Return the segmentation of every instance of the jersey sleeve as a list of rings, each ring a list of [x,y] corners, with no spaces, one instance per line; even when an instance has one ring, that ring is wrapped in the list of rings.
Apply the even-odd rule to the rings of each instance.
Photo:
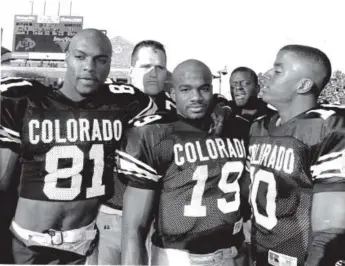
[[[129,186],[145,189],[156,189],[159,185],[161,177],[157,170],[158,163],[156,160],[154,152],[154,144],[150,136],[150,132],[154,129],[150,126],[139,126],[141,125],[133,127],[127,131],[122,141],[120,149],[117,152],[117,166],[119,175],[121,180],[125,180]]]
[[[0,80],[0,92],[2,96],[10,98],[19,98],[24,97],[32,93],[36,93],[43,90],[49,89],[42,84],[37,81],[33,80],[26,79],[19,77],[5,77]]]
[[[116,98],[116,101],[121,101],[126,107],[126,112],[129,118],[129,123],[133,122],[134,120],[144,116],[155,114],[158,108],[154,101],[147,95],[142,92],[131,84],[117,83],[110,83],[112,84],[107,84],[109,91],[112,95],[112,96]]]
[[[308,246],[308,255],[305,265],[315,265],[319,266],[326,265],[341,265],[345,258],[344,254],[345,234],[344,218],[345,180],[345,126],[344,115],[339,114],[335,115],[333,110],[322,110],[318,110],[321,117],[325,120],[323,128],[322,137],[320,143],[316,145],[314,157],[310,169],[314,183],[313,192],[314,193],[311,211],[311,222],[312,234],[310,238],[311,242]]]
[[[0,84],[1,111],[0,112],[0,148],[8,148],[17,153],[19,153],[21,145],[21,136],[22,118],[24,117],[26,108],[27,96],[39,93],[44,90],[48,89],[42,84],[36,81],[32,80],[25,79],[20,77],[6,77],[1,79]]]
[[[0,148],[8,148],[17,153],[19,152],[21,145],[21,128],[20,124],[21,118],[24,114],[21,110],[21,100],[14,98],[8,98],[1,95],[0,97],[1,101],[0,122]]]
[[[320,142],[311,150],[313,157],[310,169],[314,183],[314,192],[335,191],[345,191],[345,119],[343,116],[335,115],[325,120],[323,136]]]

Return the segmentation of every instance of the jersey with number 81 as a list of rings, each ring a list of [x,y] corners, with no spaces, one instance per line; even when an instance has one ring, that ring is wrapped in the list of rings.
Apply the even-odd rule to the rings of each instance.
[[[89,98],[76,103],[71,101],[58,91],[47,88],[38,83],[27,80],[6,78],[2,80],[1,89],[4,92],[1,99],[0,148],[8,148],[21,155],[22,170],[20,192],[21,197],[38,200],[51,201],[64,201],[79,200],[100,197],[112,192],[114,161],[114,155],[124,131],[128,127],[131,120],[141,115],[155,113],[155,106],[151,99],[129,84],[112,84],[106,85],[96,94]]]
[[[246,125],[246,121],[234,121],[237,130],[228,128],[222,137],[209,136],[207,130],[203,130],[182,118],[178,119],[161,115],[156,115],[139,120],[133,124],[137,127],[130,130],[119,154],[119,172],[125,175],[130,185],[143,189],[153,189],[159,191],[159,202],[156,233],[153,238],[153,243],[159,247],[185,249],[195,253],[207,253],[233,245],[238,245],[243,239],[241,231],[242,226],[240,208],[240,188],[239,181],[243,173],[246,154],[244,139],[246,128],[241,126],[242,123]]]
[[[311,110],[301,114],[280,126],[278,115],[257,120],[251,127],[249,150],[250,175],[252,180],[251,193],[250,197],[254,216],[254,229],[253,239],[259,265],[273,265],[279,261],[287,261],[288,265],[304,265],[311,230],[310,225],[310,210],[313,191],[344,190],[345,176],[345,118],[335,110],[321,109]]]

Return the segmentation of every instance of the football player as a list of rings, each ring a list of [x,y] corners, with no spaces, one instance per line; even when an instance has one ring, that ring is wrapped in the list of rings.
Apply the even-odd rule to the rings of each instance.
[[[175,103],[168,93],[164,91],[164,82],[166,81],[167,73],[166,64],[167,66],[167,58],[164,46],[159,42],[152,40],[145,40],[140,42],[134,47],[131,58],[131,67],[130,71],[131,83],[153,99],[157,106],[159,112],[171,112],[176,115],[176,108]],[[125,185],[117,177],[115,172],[114,184],[116,192],[111,199],[101,205],[97,219],[97,224],[100,230],[100,239],[98,247],[98,264],[120,264],[121,256],[121,236],[122,210],[123,194],[125,190]],[[228,101],[218,95],[214,95],[212,102],[213,116],[216,122],[212,126],[212,130],[220,129],[222,124],[221,121],[227,114],[225,113],[228,109],[220,107]]]
[[[232,101],[230,101],[230,105],[234,113],[236,113],[247,119],[250,122],[259,117],[264,115],[273,113],[273,110],[268,108],[266,103],[262,102],[262,100],[257,97],[260,89],[258,82],[258,78],[256,74],[252,69],[245,67],[238,67],[231,72],[230,79],[230,86]]]
[[[158,42],[149,40],[140,42],[134,47],[131,58],[131,70],[130,68],[131,83],[153,99],[160,111],[176,111],[175,105],[169,94],[163,91],[164,83],[166,79],[167,72],[166,67],[166,54],[164,46]],[[96,222],[100,232],[99,242],[97,247],[98,251],[93,254],[97,256],[97,264],[102,265],[116,265],[121,263],[121,238],[122,216],[122,210],[123,196],[126,185],[120,181],[115,171],[114,178],[115,192],[112,197],[101,205]]]
[[[227,121],[219,135],[210,134],[209,129],[212,122],[210,111],[212,96],[212,75],[210,69],[202,62],[195,60],[187,60],[178,65],[173,72],[173,82],[172,97],[176,104],[178,116],[170,114],[156,114],[134,122],[134,127],[128,133],[122,144],[122,148],[118,153],[118,171],[128,179],[128,186],[125,193],[123,207],[122,240],[122,264],[147,264],[145,241],[153,216],[155,220],[155,231],[152,237],[151,265],[188,265],[196,263],[202,265],[247,265],[247,259],[244,250],[242,227],[242,216],[240,210],[240,181],[244,168],[246,152],[244,135],[248,130],[248,123],[242,118],[230,118],[234,121]]]
[[[265,74],[266,80],[260,93],[263,100],[276,108],[279,112],[271,117],[260,118],[251,126],[249,151],[250,167],[250,175],[252,180],[251,201],[254,216],[253,241],[257,265],[322,266],[344,265],[345,261],[345,115],[334,109],[326,109],[316,104],[318,96],[331,77],[331,63],[325,53],[316,48],[299,45],[287,45],[278,52],[273,68]]]
[[[130,85],[122,84],[112,84],[108,86],[103,84],[109,74],[112,51],[110,40],[102,33],[95,29],[85,29],[74,36],[70,42],[66,56],[67,69],[62,88],[58,90],[53,90],[36,83],[24,80],[7,78],[2,80],[1,89],[1,120],[0,127],[1,189],[6,190],[18,158],[22,166],[19,199],[14,219],[11,224],[11,230],[13,234],[13,248],[15,263],[20,264],[83,264],[98,240],[95,222],[100,200],[112,194],[113,184],[114,154],[123,133],[130,121],[140,115],[155,113],[156,106],[149,97]]]

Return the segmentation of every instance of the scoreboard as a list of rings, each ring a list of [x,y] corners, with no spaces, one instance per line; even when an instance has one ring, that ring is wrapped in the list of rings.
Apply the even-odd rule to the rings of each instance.
[[[83,26],[83,16],[48,16],[26,15],[15,15],[14,22],[13,52],[27,52],[50,53],[64,53],[67,46],[71,38],[78,32],[82,30]]]

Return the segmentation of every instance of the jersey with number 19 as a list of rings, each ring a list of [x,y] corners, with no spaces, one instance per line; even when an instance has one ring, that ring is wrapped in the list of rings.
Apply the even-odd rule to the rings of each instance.
[[[239,210],[240,204],[240,189],[239,180],[243,173],[246,154],[245,141],[244,137],[248,130],[246,121],[239,119],[228,123],[229,127],[219,136],[212,136],[208,134],[209,125],[197,123],[172,114],[168,115],[156,115],[135,121],[133,129],[129,130],[121,149],[118,153],[119,159],[119,172],[128,179],[128,185],[139,188],[156,190],[159,195],[155,232],[152,239],[154,245],[164,248],[184,249],[193,253],[202,254],[210,253],[222,248],[241,245],[243,240],[242,227],[242,218]],[[232,126],[236,124],[236,129]]]
[[[295,266],[304,265],[310,238],[311,200],[314,192],[333,191],[345,191],[345,117],[337,110],[321,108],[316,108],[303,113],[281,125],[278,113],[271,117],[264,117],[254,122],[251,128],[249,150],[250,172],[252,181],[251,194],[251,202],[254,215],[253,243],[256,248],[257,265],[288,265]]]
[[[49,89],[38,83],[25,80],[7,78],[2,81],[0,137],[0,148],[9,148],[20,155],[22,166],[20,190],[20,197],[37,200],[48,201],[64,201],[81,200],[104,196],[111,193],[113,188],[114,153],[122,136],[130,121],[135,117],[155,112],[155,105],[150,98],[142,93],[131,85],[119,84],[104,85],[102,89],[91,97],[78,102],[73,102],[57,90]]]

